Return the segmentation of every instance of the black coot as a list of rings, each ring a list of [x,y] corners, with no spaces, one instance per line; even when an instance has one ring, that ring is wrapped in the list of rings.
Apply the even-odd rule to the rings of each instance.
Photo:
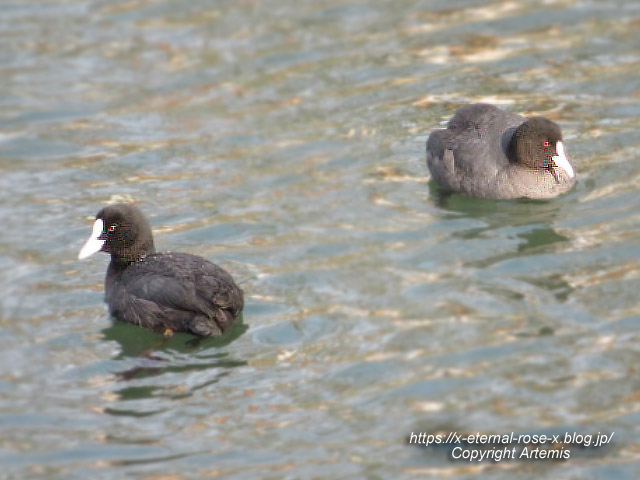
[[[560,128],[557,124],[543,117],[526,118],[487,104],[472,104],[459,108],[445,130],[437,130],[431,133],[427,142],[427,164],[433,178],[447,189],[477,197],[500,199],[526,198],[539,199],[553,198],[570,190],[576,182],[575,171],[566,153]]]
[[[105,298],[111,315],[121,320],[158,331],[181,331],[203,336],[214,336],[222,334],[233,322],[243,308],[243,291],[237,286],[229,273],[201,257],[185,253],[156,253],[149,223],[139,209],[132,205],[121,204],[104,207],[97,215],[91,236],[80,252],[79,258],[83,259],[99,251],[112,254],[105,281]]]

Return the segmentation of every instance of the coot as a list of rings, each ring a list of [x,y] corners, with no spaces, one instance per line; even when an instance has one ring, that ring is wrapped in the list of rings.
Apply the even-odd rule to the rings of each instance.
[[[576,182],[575,170],[566,153],[560,128],[556,123],[543,117],[526,118],[487,104],[471,104],[459,108],[444,130],[433,131],[427,141],[427,165],[434,179],[448,190],[465,193],[471,196],[498,199],[530,198],[535,199],[553,198],[570,190]]]
[[[78,255],[81,260],[101,250],[112,255],[105,281],[105,299],[111,315],[121,320],[158,331],[181,331],[203,336],[214,336],[222,334],[233,322],[243,308],[243,292],[225,270],[201,257],[185,253],[156,253],[150,225],[140,210],[131,204],[120,204],[105,207],[97,214],[91,236]]]

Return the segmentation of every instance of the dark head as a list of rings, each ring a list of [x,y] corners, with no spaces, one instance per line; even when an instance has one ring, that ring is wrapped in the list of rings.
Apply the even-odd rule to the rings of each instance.
[[[96,216],[92,234],[80,252],[79,259],[83,259],[99,251],[110,253],[113,260],[119,263],[129,263],[141,259],[146,255],[155,252],[151,228],[148,222],[140,210],[132,204],[119,204],[104,207]]]
[[[565,153],[560,127],[554,122],[543,117],[531,117],[515,129],[508,147],[508,156],[510,161],[533,169],[548,170],[558,182],[558,170],[562,171],[570,178],[574,177],[574,171]]]

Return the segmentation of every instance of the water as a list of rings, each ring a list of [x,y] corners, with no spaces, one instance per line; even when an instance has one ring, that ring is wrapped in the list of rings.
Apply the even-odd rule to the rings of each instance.
[[[94,1],[4,2],[0,9],[0,258],[2,294],[0,301],[0,459],[3,478],[415,478],[481,478],[636,479],[640,473],[638,418],[640,198],[640,80],[640,5],[634,1],[326,1]],[[228,269],[247,292],[244,320],[228,337],[198,341],[184,334],[171,339],[110,320],[102,301],[106,256],[78,263],[76,255],[90,231],[90,220],[105,203],[135,200],[151,219],[158,247],[203,255]],[[446,121],[461,103],[484,100],[521,113],[546,115],[561,124],[580,182],[570,194],[550,202],[497,202],[442,195],[429,181],[423,149],[429,131]],[[616,433],[609,448],[573,450],[569,461],[451,462],[451,447],[427,448],[407,445],[410,432]]]

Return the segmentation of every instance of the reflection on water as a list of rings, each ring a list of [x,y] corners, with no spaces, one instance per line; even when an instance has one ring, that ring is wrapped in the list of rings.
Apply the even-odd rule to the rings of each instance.
[[[190,397],[199,390],[211,387],[231,373],[231,369],[247,365],[246,361],[232,359],[229,353],[220,352],[221,348],[238,339],[247,329],[240,316],[239,322],[233,325],[223,336],[203,338],[180,333],[168,338],[158,333],[117,321],[110,327],[102,331],[104,339],[119,343],[119,352],[116,359],[125,359],[129,356],[133,363],[125,362],[126,369],[114,372],[114,379],[118,382],[110,391],[115,403],[104,410],[106,414],[116,415],[149,416],[164,410],[149,401],[161,398],[172,400],[179,400]],[[191,381],[187,385],[183,379],[190,375]],[[198,371],[205,375],[195,376]]]
[[[215,477],[229,478],[468,477],[523,478],[635,478],[639,476],[637,351],[638,335],[640,137],[638,3],[565,0],[511,2],[502,0],[355,2],[78,1],[70,2],[16,2],[4,5],[0,19],[0,192],[2,297],[0,301],[0,427],[0,457],[5,475],[16,478]],[[197,339],[180,333],[169,339],[108,318],[103,300],[104,255],[80,265],[75,258],[94,213],[105,203],[136,200],[150,216],[159,250],[179,250],[205,256],[231,272],[246,292],[245,322],[220,339]],[[483,100],[527,115],[542,114],[559,123],[581,178],[573,192],[553,201],[495,202],[442,193],[428,178],[424,146],[430,130],[441,127],[462,103]],[[408,447],[407,434],[416,431],[502,432],[613,432],[616,442],[602,451],[581,450],[565,462],[487,463],[450,462],[447,450]]]
[[[198,337],[178,332],[170,337],[120,321],[114,321],[111,326],[102,330],[104,340],[114,341],[119,344],[119,353],[117,358],[146,356],[156,351],[170,350],[179,354],[185,354],[192,359],[194,356],[201,357],[200,353],[205,350],[214,350],[228,345],[239,338],[248,328],[241,314],[234,324],[228,330],[227,334],[217,337]]]

